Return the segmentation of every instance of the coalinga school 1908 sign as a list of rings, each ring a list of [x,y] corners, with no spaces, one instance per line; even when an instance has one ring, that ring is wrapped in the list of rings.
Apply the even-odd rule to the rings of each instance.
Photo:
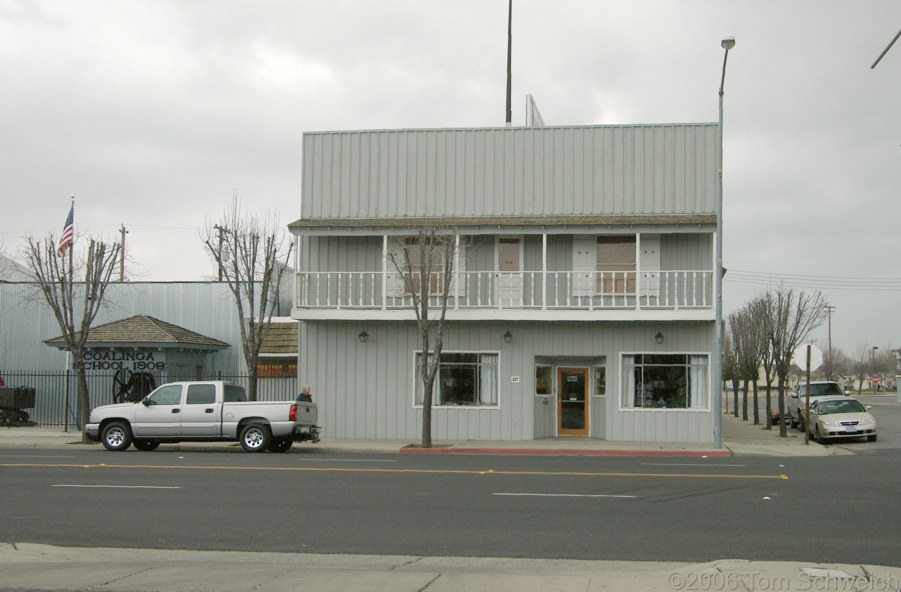
[[[166,353],[159,353],[134,351],[130,352],[110,351],[90,351],[83,354],[83,361],[86,370],[109,370],[114,371],[124,369],[136,372],[143,371],[166,371]]]

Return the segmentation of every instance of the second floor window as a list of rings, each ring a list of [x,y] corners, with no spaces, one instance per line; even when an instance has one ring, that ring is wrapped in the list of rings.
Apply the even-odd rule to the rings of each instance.
[[[447,266],[457,266],[461,269],[453,268],[448,289],[452,293],[457,285],[456,276],[461,275],[464,265],[462,244],[459,253],[455,258],[455,237],[450,235],[404,237],[393,241],[389,252],[387,265],[389,275],[394,277],[394,290],[397,295],[414,293],[420,293],[423,282],[427,281],[428,293],[432,295],[441,295],[444,291],[444,273]],[[428,273],[428,280],[425,279],[424,273]]]
[[[630,236],[598,236],[597,241],[597,269],[598,273],[597,288],[598,293],[614,294],[635,293],[636,252],[636,240],[634,235]]]

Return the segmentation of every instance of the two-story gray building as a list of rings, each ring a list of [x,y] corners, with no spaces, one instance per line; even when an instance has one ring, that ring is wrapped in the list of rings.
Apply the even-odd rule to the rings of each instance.
[[[289,225],[298,242],[295,301],[290,316],[300,321],[300,382],[312,384],[328,438],[417,439],[421,431],[422,389],[416,375],[422,342],[407,293],[410,284],[401,280],[391,258],[423,228],[437,228],[455,237],[454,269],[433,409],[434,439],[523,440],[571,435],[613,440],[711,443],[714,439],[712,357],[715,346],[715,212],[717,124],[698,124],[325,132],[304,134],[301,218]]]

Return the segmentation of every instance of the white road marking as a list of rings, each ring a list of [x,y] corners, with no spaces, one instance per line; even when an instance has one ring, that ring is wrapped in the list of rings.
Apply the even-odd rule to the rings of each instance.
[[[51,487],[81,488],[103,488],[126,489],[179,489],[182,487],[174,486],[143,486],[121,485],[94,485],[72,484],[56,484]]]
[[[537,493],[506,493],[496,492],[492,495],[499,496],[549,497],[567,497],[590,498],[619,498],[632,499],[637,498],[637,496],[631,495],[585,494],[567,494],[559,493],[555,494]]]

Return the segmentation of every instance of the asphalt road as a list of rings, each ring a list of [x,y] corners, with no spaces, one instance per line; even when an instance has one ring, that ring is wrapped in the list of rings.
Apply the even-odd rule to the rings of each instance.
[[[896,565],[901,542],[898,526],[901,504],[897,491],[901,460],[896,450],[876,450],[869,454],[808,458],[743,457],[707,459],[506,456],[249,454],[238,452],[175,452],[161,450],[151,452],[0,450],[0,541],[79,546],[365,554],[680,561],[709,561],[728,558]]]

